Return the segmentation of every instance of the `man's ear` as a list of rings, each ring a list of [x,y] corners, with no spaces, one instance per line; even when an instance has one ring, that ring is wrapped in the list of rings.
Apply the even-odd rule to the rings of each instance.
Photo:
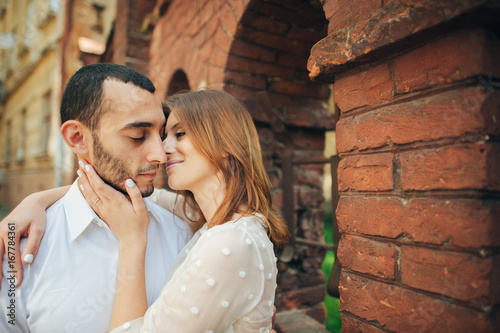
[[[80,122],[76,120],[68,120],[62,124],[61,129],[61,134],[66,143],[73,152],[80,157],[84,157],[89,155],[90,149],[89,144],[89,140],[91,133],[89,129],[84,125]]]

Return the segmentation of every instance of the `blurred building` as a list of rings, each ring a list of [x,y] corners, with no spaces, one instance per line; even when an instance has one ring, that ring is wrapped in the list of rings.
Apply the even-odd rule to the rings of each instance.
[[[104,50],[114,19],[116,7],[116,0],[4,0],[0,6],[0,165],[4,177],[0,192],[0,202],[9,205],[15,205],[27,195],[33,192],[59,185],[70,183],[74,178],[74,159],[59,135],[59,103],[64,86],[68,78],[83,65],[97,61]]]

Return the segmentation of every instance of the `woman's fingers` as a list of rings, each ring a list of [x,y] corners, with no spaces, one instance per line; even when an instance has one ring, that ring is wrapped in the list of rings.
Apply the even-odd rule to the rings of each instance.
[[[132,179],[127,179],[125,183],[125,187],[128,194],[131,200],[135,213],[139,215],[147,213],[147,208],[141,193],[138,187]]]
[[[30,226],[29,235],[27,242],[22,255],[22,261],[26,264],[31,264],[36,256],[40,245],[40,242],[44,234],[45,229],[42,229],[36,226]]]
[[[87,164],[83,161],[78,162],[82,168],[82,169],[87,176],[89,182],[97,196],[97,197],[102,199],[106,198],[110,200],[118,200],[122,197],[120,192],[117,191],[113,188],[104,182],[101,178],[96,172],[94,168],[89,164]],[[93,199],[96,200],[97,198]]]
[[[82,172],[82,169],[78,169],[77,173],[79,177],[79,185],[80,189],[86,200],[92,209],[100,216],[100,211],[99,209],[101,202],[104,198],[99,197],[94,190],[90,183],[86,173]]]

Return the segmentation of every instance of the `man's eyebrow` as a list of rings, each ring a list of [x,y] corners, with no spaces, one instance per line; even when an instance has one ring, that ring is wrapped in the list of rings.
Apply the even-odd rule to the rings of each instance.
[[[136,122],[130,123],[123,127],[121,130],[125,130],[139,128],[149,128],[153,127],[153,124],[149,122],[141,122],[140,121]]]

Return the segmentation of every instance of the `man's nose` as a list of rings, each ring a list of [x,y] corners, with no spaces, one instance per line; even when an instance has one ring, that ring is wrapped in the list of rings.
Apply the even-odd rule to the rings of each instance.
[[[167,160],[165,152],[163,148],[162,142],[160,137],[157,138],[159,139],[153,140],[153,141],[150,146],[150,150],[148,154],[148,158],[149,162],[157,164],[161,164],[166,163]]]

